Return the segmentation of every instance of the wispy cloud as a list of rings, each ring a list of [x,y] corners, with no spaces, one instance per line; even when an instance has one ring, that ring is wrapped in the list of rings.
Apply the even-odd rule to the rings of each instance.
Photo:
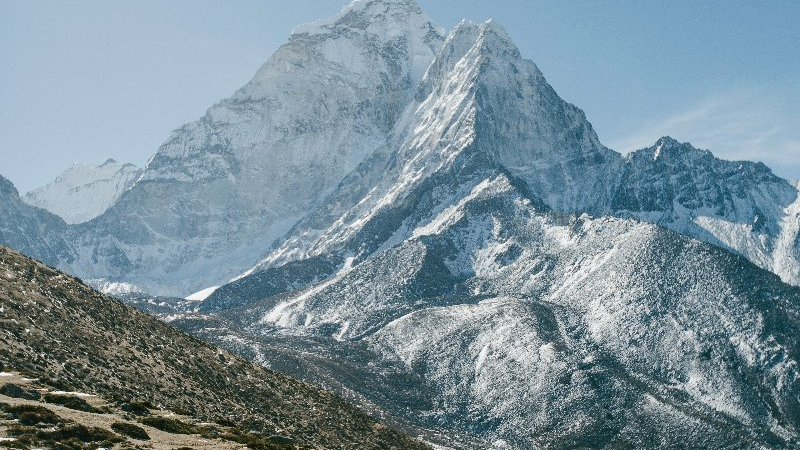
[[[612,139],[609,146],[623,153],[650,146],[661,136],[668,135],[680,141],[689,141],[696,147],[710,150],[717,156],[725,159],[763,161],[779,175],[790,178],[800,178],[800,112],[790,95],[776,95],[774,90],[738,87],[708,96],[682,110],[646,124],[628,135]]]

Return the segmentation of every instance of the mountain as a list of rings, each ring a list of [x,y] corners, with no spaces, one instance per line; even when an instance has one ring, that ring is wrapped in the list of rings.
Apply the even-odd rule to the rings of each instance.
[[[671,225],[664,217],[699,219],[701,211],[731,220],[750,220],[756,203],[762,215],[788,215],[783,203],[793,203],[792,187],[760,165],[722,162],[703,151],[663,138],[659,152],[643,150],[623,159],[601,145],[580,111],[557,98],[533,63],[523,60],[502,27],[492,22],[476,25],[464,22],[451,32],[389,140],[391,150],[374,154],[345,179],[322,207],[299,222],[252,271],[208,296],[199,309],[217,316],[188,316],[182,327],[310,380],[332,385],[416,425],[450,430],[476,439],[493,448],[682,448],[688,442],[695,448],[790,448],[797,444],[800,415],[797,345],[800,315],[800,291],[743,258],[712,244],[631,217]],[[297,341],[307,342],[305,362],[294,366],[268,356],[275,346],[302,352]],[[563,213],[588,207],[611,211],[605,218]],[[424,392],[430,397],[398,407],[404,391]],[[361,369],[334,362],[353,348]],[[373,379],[386,380],[383,392],[375,392]],[[768,224],[749,232],[779,232]],[[647,217],[653,208],[668,212],[661,217]]]
[[[776,176],[763,164],[743,161],[735,162],[717,159],[708,151],[698,149],[665,136],[653,146],[627,155],[625,169],[619,186],[612,201],[610,210],[616,215],[659,224],[683,234],[726,248],[744,256],[757,265],[779,275],[787,283],[800,286],[800,197],[797,186]]]
[[[169,410],[196,419],[197,432],[213,432],[214,423],[243,430],[253,444],[279,435],[286,446],[274,445],[256,448],[294,448],[342,448],[407,449],[428,447],[381,424],[338,397],[263,368],[192,338],[145,314],[92,290],[79,280],[50,268],[5,247],[0,247],[0,322],[3,330],[0,348],[0,367],[37,378],[46,386],[65,392],[93,393],[112,405],[134,412],[151,405],[137,415],[150,415],[145,411],[159,409],[170,419]],[[144,424],[158,427],[160,422],[143,420]],[[4,387],[3,395],[14,391]]]
[[[61,217],[69,224],[85,222],[94,218],[103,213],[109,206],[115,202],[124,191],[132,186],[142,173],[141,169],[132,164],[119,163],[111,158],[102,163],[77,163],[68,168],[53,181],[44,186],[34,189],[23,196],[23,200],[27,203],[47,210]]]
[[[721,161],[708,152],[665,136],[652,147],[623,156],[603,146],[581,110],[561,100],[532,61],[523,59],[503,28],[492,21],[477,27],[465,21],[454,29],[421,82],[414,99],[391,134],[386,150],[376,151],[345,179],[320,207],[299,221],[258,263],[212,297],[207,306],[219,302],[247,303],[287,288],[299,288],[342,267],[347,257],[364,258],[380,247],[394,228],[381,226],[361,232],[365,220],[385,205],[408,197],[407,181],[427,177],[461,152],[466,142],[525,184],[532,194],[558,213],[609,215],[654,223],[738,253],[760,267],[776,273],[787,283],[800,285],[800,225],[798,189],[760,163]],[[305,260],[315,261],[315,270],[295,270],[293,263]],[[332,259],[325,255],[333,248],[347,248]],[[403,158],[412,162],[402,167]]]
[[[389,242],[397,224],[380,223],[363,230],[365,222],[386,205],[409,197],[409,181],[428,177],[448,161],[471,148],[505,169],[556,212],[616,216],[654,223],[741,254],[759,266],[778,274],[786,283],[800,285],[800,225],[798,188],[774,175],[764,164],[723,161],[704,151],[665,137],[650,149],[644,149],[624,157],[602,146],[582,111],[560,99],[533,62],[523,59],[503,28],[492,21],[479,26],[464,21],[453,30],[421,82],[414,100],[392,133],[387,150],[375,152],[344,180],[320,207],[299,221],[256,265],[213,294],[205,304],[207,311],[219,304],[243,304],[289,289],[296,289],[339,271],[349,256],[361,261]]]
[[[369,259],[305,289],[271,296],[246,308],[220,312],[231,324],[229,329],[193,324],[203,337],[213,334],[231,348],[261,356],[265,362],[309,378],[335,377],[345,391],[351,391],[417,425],[442,428],[482,438],[492,448],[679,448],[688,442],[694,448],[790,448],[796,444],[800,422],[797,344],[800,316],[800,290],[781,283],[777,277],[728,252],[650,224],[620,219],[563,218],[539,207],[503,173],[473,177],[470,192],[432,218],[415,221],[411,237]],[[284,365],[272,350],[282,340],[318,339],[329,344],[306,347],[305,366],[326,375]],[[360,367],[369,375],[349,378],[336,357],[354,345],[367,350]],[[403,409],[395,409],[405,391],[416,391],[431,396]],[[377,394],[370,384],[373,377],[391,378]],[[338,348],[338,352],[324,352],[318,348]]]
[[[500,25],[489,24],[495,33],[483,33],[466,22],[456,27],[444,52],[444,34],[412,0],[355,0],[331,18],[298,27],[246,85],[212,107],[200,119],[177,128],[150,159],[141,176],[96,219],[67,228],[70,254],[54,262],[62,269],[85,278],[127,283],[155,295],[184,297],[225,284],[234,278],[271,269],[279,259],[306,257],[328,227],[375,188],[389,190],[380,169],[391,166],[398,146],[407,145],[406,152],[448,152],[432,140],[457,132],[463,122],[472,120],[487,153],[555,211],[566,214],[612,215],[655,223],[735,252],[779,276],[788,283],[800,286],[800,249],[797,188],[772,174],[764,165],[719,160],[706,151],[666,138],[651,147],[623,156],[603,146],[581,110],[559,98],[534,63],[523,58]],[[48,189],[52,210],[71,194],[66,183]],[[436,161],[422,154],[411,176],[424,176],[435,171]],[[434,123],[453,129],[431,129]]]
[[[465,164],[478,159],[509,172],[542,198],[550,198],[555,205],[569,210],[587,208],[610,201],[614,182],[623,166],[617,154],[601,145],[582,112],[559,98],[532,62],[523,59],[503,28],[494,22],[477,25],[462,21],[452,32],[420,84],[414,103],[407,108],[390,140],[395,150],[374,155],[343,181],[322,207],[298,223],[279,245],[241,280],[228,286],[251,290],[246,283],[268,279],[273,283],[285,277],[272,275],[272,268],[283,266],[295,277],[307,277],[288,282],[296,289],[309,280],[319,278],[321,273],[290,269],[295,261],[316,261],[327,276],[341,268],[348,257],[356,262],[409,234],[400,222],[405,219],[390,212],[395,205],[423,203],[430,209],[423,214],[434,214],[441,198],[423,199],[414,191],[420,183],[437,183],[433,176],[456,161]],[[254,286],[252,295],[232,294],[239,302],[261,298],[267,291]],[[221,289],[211,296],[207,306],[228,295],[229,289]],[[443,187],[435,196],[449,195]],[[454,197],[463,192],[450,188]],[[565,179],[570,179],[571,187],[565,188]]]
[[[148,162],[140,179],[97,219],[77,229],[73,236],[79,251],[75,262],[60,267],[88,278],[104,278],[131,283],[155,294],[184,296],[211,285],[222,284],[248,267],[301,217],[319,202],[366,156],[385,145],[387,135],[410,100],[421,77],[443,40],[441,32],[412,0],[375,2],[355,1],[332,18],[297,28],[283,46],[260,68],[249,83],[209,109],[203,118],[176,129]]]
[[[22,201],[17,190],[11,181],[0,175],[0,231],[0,243],[33,255],[50,264],[69,263],[72,259],[73,251],[70,243],[66,236],[69,227],[61,218],[43,209],[32,206]]]
[[[176,130],[149,162],[138,182],[97,219],[66,228],[69,245],[59,267],[127,290],[137,305],[196,335],[271,367],[336,391],[382,417],[420,432],[433,442],[456,448],[797,448],[800,423],[798,371],[798,271],[800,215],[797,185],[778,178],[760,163],[722,161],[708,152],[668,138],[625,156],[603,146],[583,112],[560,98],[533,62],[525,60],[500,24],[462,22],[445,37],[412,0],[356,0],[330,19],[299,27],[247,85],[209,110],[204,118]],[[165,298],[193,293],[194,304]],[[130,284],[156,295],[151,301]]]

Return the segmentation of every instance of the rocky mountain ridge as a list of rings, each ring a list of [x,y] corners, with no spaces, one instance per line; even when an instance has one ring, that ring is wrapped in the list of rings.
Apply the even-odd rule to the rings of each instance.
[[[29,205],[21,199],[19,193],[11,181],[0,175],[0,239],[0,243],[11,247],[23,252],[34,255],[52,265],[69,263],[73,256],[74,248],[67,237],[68,225],[58,216],[43,209]]]
[[[298,222],[257,265],[212,295],[206,306],[235,297],[240,304],[280,292],[260,287],[267,278],[270,285],[285,283],[295,289],[305,286],[303,280],[317,280],[343,268],[348,257],[357,262],[395,242],[404,235],[386,236],[397,230],[386,223],[364,230],[365,224],[382,209],[409,196],[409,184],[429,176],[464,152],[475,152],[477,158],[487,158],[527,186],[531,194],[559,213],[610,215],[654,223],[739,253],[761,267],[779,274],[788,283],[797,284],[800,249],[797,231],[800,221],[792,205],[800,200],[797,188],[772,174],[763,164],[722,161],[710,153],[665,137],[654,146],[624,157],[602,146],[582,111],[560,99],[532,62],[523,59],[503,28],[492,21],[478,25],[463,21],[451,33],[420,84],[414,104],[408,107],[388,141],[398,150],[375,153],[344,180],[321,207]],[[312,271],[294,269],[305,260],[319,266]],[[291,282],[276,271],[280,266],[293,273]]]
[[[315,207],[362,159],[385,144],[386,135],[402,111],[442,39],[440,31],[413,2],[355,2],[326,22],[298,28],[287,41],[256,73],[251,81],[228,98],[211,107],[203,118],[176,129],[146,165],[142,178],[99,218],[74,232],[76,255],[74,262],[60,266],[85,277],[125,281],[156,294],[185,296],[210,285],[222,284],[251,265],[270,244],[311,208]]]
[[[417,426],[436,427],[481,438],[490,448],[619,448],[678,448],[687,441],[701,448],[790,448],[796,444],[798,411],[797,335],[800,294],[771,274],[726,251],[646,223],[612,218],[564,218],[529,198],[506,173],[474,171],[460,180],[467,193],[431,218],[414,211],[405,216],[414,224],[407,239],[305,288],[276,293],[243,309],[220,310],[219,315],[232,318],[230,324],[184,323],[186,329],[286,370],[311,379],[330,372],[347,389],[382,407],[392,407],[411,386],[431,397],[399,413]],[[333,349],[356,345],[367,348],[361,367],[387,367],[405,384],[386,383],[378,396],[364,380],[370,377],[341,377],[323,363],[307,361],[315,369],[310,374],[272,361],[266,351],[282,340],[320,339]],[[324,360],[325,352],[307,349]],[[289,274],[306,269],[300,264]]]

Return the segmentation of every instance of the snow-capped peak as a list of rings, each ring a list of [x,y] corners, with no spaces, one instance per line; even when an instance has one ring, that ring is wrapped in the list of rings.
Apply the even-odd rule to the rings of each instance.
[[[35,189],[29,192],[22,199],[29,204],[46,209],[55,214],[60,216],[68,223],[81,223],[92,219],[103,213],[126,190],[132,186],[143,171],[134,165],[120,163],[110,158],[101,163],[75,163],[67,169],[53,181],[44,186]]]
[[[375,168],[363,167],[366,172],[380,173],[364,198],[343,215],[327,217],[330,221],[313,219],[313,223],[326,224],[325,228],[307,229],[301,226],[279,247],[269,254],[256,266],[257,270],[298,258],[313,257],[335,248],[342,248],[362,232],[364,228],[384,207],[403,201],[423,183],[436,174],[449,173],[453,167],[474,166],[469,162],[474,154],[476,163],[491,168],[497,163],[533,187],[533,193],[567,209],[578,210],[582,207],[601,204],[614,184],[607,181],[610,166],[613,178],[616,164],[621,165],[620,156],[601,146],[581,111],[561,100],[547,83],[533,62],[523,59],[502,26],[491,20],[477,25],[464,20],[450,33],[434,61],[430,65],[417,91],[416,104],[406,110],[394,131],[395,152],[389,157],[393,162],[391,169],[383,170],[380,161]],[[346,192],[360,192],[364,177],[356,177],[354,182],[359,186],[344,184],[339,188],[342,206],[352,196]],[[587,160],[589,164],[577,165],[574,160]],[[554,175],[560,178],[553,183]],[[451,173],[461,173],[459,168]]]
[[[678,140],[666,135],[658,139],[658,140],[655,145],[658,147],[670,147],[682,145],[681,144]]]
[[[369,29],[376,30],[384,23],[392,21],[399,23],[421,19],[425,22],[431,22],[429,18],[414,0],[356,0],[343,7],[339,13],[327,19],[323,19],[300,25],[293,30],[293,34],[325,34],[338,27],[344,27],[364,30]],[[388,30],[388,34],[397,33],[398,29]]]
[[[329,18],[298,26],[293,30],[291,42],[318,43],[323,40],[322,55],[325,59],[342,64],[355,73],[369,72],[370,67],[358,55],[364,51],[364,46],[382,46],[386,52],[399,52],[397,56],[410,61],[409,72],[415,83],[419,80],[430,62],[435,51],[441,43],[445,30],[434,23],[414,0],[356,0],[343,8],[339,13]],[[406,55],[402,50],[407,45],[409,51]]]
[[[517,59],[520,55],[519,50],[510,37],[505,27],[493,19],[489,19],[478,26],[480,41],[483,45],[485,50],[494,51],[500,49],[509,51]]]

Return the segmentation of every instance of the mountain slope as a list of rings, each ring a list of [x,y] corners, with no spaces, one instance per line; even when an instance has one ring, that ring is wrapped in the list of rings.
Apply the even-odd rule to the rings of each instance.
[[[0,244],[9,246],[32,255],[52,265],[69,263],[73,258],[73,250],[69,242],[65,237],[68,230],[67,224],[59,217],[45,210],[29,205],[22,201],[17,190],[11,181],[0,175],[0,231]]]
[[[525,184],[531,193],[559,213],[588,213],[616,215],[659,224],[675,231],[737,252],[792,284],[800,284],[800,240],[796,240],[800,219],[786,212],[798,197],[796,189],[760,164],[720,161],[710,154],[666,137],[653,148],[632,154],[625,158],[601,145],[581,110],[561,100],[533,63],[523,59],[502,27],[491,21],[477,26],[464,21],[452,31],[419,86],[416,97],[393,130],[387,150],[377,152],[358,166],[317,209],[299,221],[287,235],[280,239],[255,267],[243,273],[237,280],[214,293],[205,304],[206,311],[224,305],[240,305],[332,275],[352,257],[355,263],[403,236],[394,218],[375,219],[388,204],[415,202],[412,187],[464,153],[477,152]],[[653,158],[657,148],[664,150],[660,158]]]
[[[190,337],[146,315],[88,288],[78,280],[45,266],[4,247],[0,247],[0,321],[3,331],[0,335],[0,363],[68,391],[77,390],[139,402],[146,402],[176,411],[185,411],[204,421],[231,421],[248,427],[262,435],[285,435],[302,445],[318,448],[424,448],[424,446],[382,425],[333,395],[313,388],[240,359]]]
[[[405,412],[405,418],[421,426],[434,426],[483,437],[497,448],[573,448],[578,445],[590,448],[679,448],[687,441],[696,448],[787,448],[798,434],[800,415],[797,344],[800,321],[800,290],[782,284],[778,278],[725,251],[655,226],[630,220],[582,218],[567,220],[543,212],[502,173],[474,181],[472,191],[428,221],[415,222],[410,238],[305,289],[268,298],[233,314],[244,322],[241,329],[265,348],[275,340],[257,336],[310,336],[365,344],[374,354],[373,359],[404,366],[406,376],[432,395],[432,407]],[[380,403],[363,381],[341,378],[348,388]],[[399,395],[389,383],[385,396]]]
[[[474,158],[485,159],[514,175],[539,197],[552,199],[556,206],[572,209],[592,208],[609,200],[612,186],[622,165],[617,154],[602,146],[581,111],[558,98],[533,63],[522,58],[502,27],[492,22],[479,25],[463,22],[452,31],[422,81],[414,103],[407,108],[390,140],[396,150],[372,156],[342,182],[323,207],[302,220],[249,274],[263,279],[271,268],[295,261],[325,259],[326,275],[342,265],[347,256],[363,259],[380,247],[402,225],[382,216],[382,211],[393,204],[417,202],[413,188],[445,167]],[[240,301],[254,300],[265,294],[254,287],[254,295],[245,298],[238,294]],[[323,256],[332,249],[342,249],[334,260]],[[514,143],[504,137],[510,126],[516,135]],[[560,180],[543,181],[542,175],[555,173]],[[228,295],[224,289],[212,296],[211,302]],[[572,188],[564,190],[563,179],[572,179]],[[517,122],[506,124],[504,110]],[[321,275],[297,271],[311,279]],[[503,79],[504,74],[514,74],[510,80]],[[371,187],[363,188],[365,181],[374,183]],[[519,96],[510,90],[519,87]]]
[[[286,43],[257,71],[251,82],[209,109],[203,118],[176,129],[146,165],[142,178],[98,219],[75,230],[74,237],[81,251],[77,261],[60,267],[87,278],[107,278],[126,281],[156,294],[184,296],[213,284],[222,284],[248,267],[298,219],[319,202],[365,157],[382,146],[443,39],[440,31],[412,0],[392,1],[355,1],[331,19],[297,28]]]
[[[115,202],[124,191],[132,186],[142,173],[141,169],[132,164],[123,164],[111,159],[101,163],[78,163],[70,167],[57,177],[54,181],[27,193],[23,198],[26,203],[45,209],[61,217],[69,224],[85,222],[94,218],[103,213],[109,206]]]
[[[364,231],[363,225],[384,206],[407,198],[409,180],[425,179],[468,148],[479,151],[527,185],[529,190],[557,212],[605,214],[651,222],[741,254],[759,266],[780,275],[785,282],[800,285],[800,242],[797,238],[800,218],[789,213],[792,203],[800,200],[797,189],[759,164],[722,161],[708,153],[665,137],[651,149],[640,150],[625,158],[601,145],[582,111],[561,100],[533,63],[523,59],[503,28],[492,21],[477,26],[463,21],[450,34],[420,83],[416,96],[394,128],[385,150],[375,152],[346,177],[321,206],[302,219],[256,265],[210,297],[206,310],[216,304],[239,305],[290,289],[302,288],[310,281],[332,275],[350,257],[363,260],[397,229],[384,223]],[[332,247],[347,250],[331,252]]]

